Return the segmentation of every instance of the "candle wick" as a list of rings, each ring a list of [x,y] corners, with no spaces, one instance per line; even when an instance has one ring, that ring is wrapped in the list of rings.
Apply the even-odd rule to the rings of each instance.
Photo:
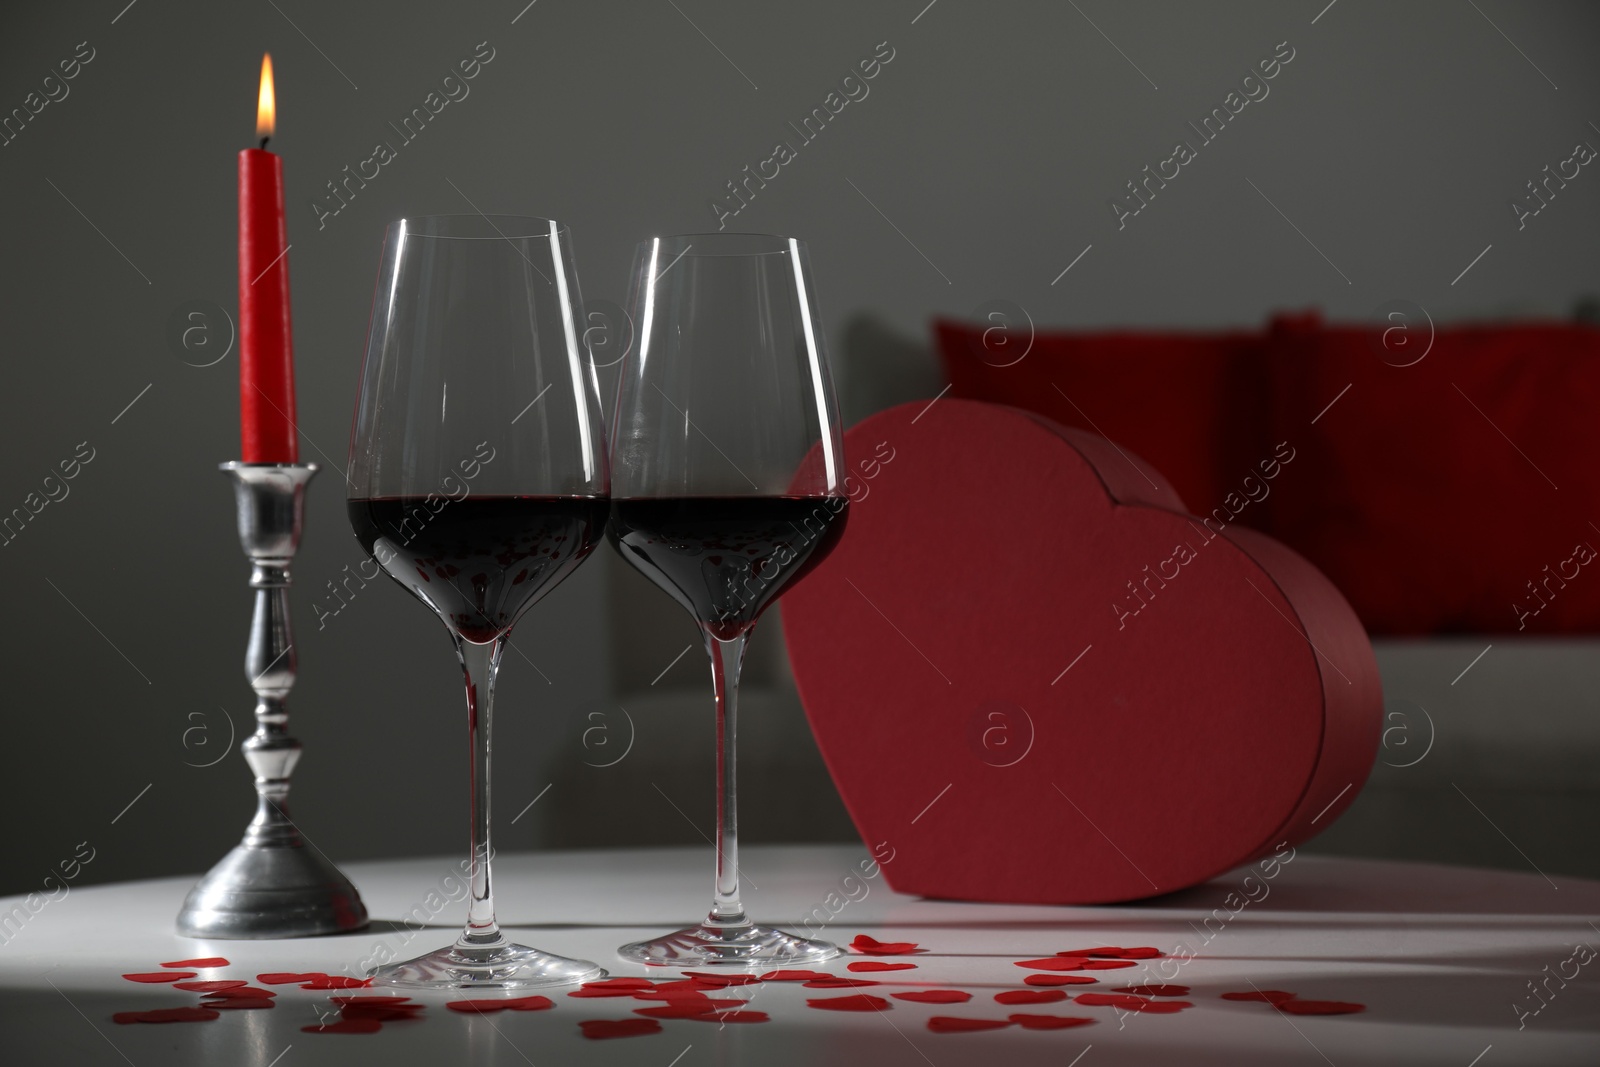
[[[260,149],[265,150],[270,139],[270,137],[263,137],[260,142]]]

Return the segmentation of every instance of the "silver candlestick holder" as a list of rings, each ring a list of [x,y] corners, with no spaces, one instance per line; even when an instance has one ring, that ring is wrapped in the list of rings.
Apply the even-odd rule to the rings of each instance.
[[[240,542],[253,567],[249,585],[254,591],[254,611],[245,660],[246,675],[257,696],[255,731],[240,747],[255,775],[257,810],[241,842],[197,883],[185,900],[176,922],[179,934],[200,938],[244,939],[301,937],[359,929],[369,922],[365,907],[352,883],[300,834],[286,810],[291,777],[302,745],[288,734],[285,702],[297,674],[289,611],[290,566],[301,539],[305,487],[319,468],[314,464],[229,463],[219,467],[233,482]]]

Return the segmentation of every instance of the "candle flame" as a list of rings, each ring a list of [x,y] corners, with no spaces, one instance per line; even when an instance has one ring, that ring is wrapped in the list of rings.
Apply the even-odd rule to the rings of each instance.
[[[261,69],[258,105],[258,117],[256,131],[258,138],[269,138],[275,133],[275,98],[273,74],[270,53],[264,53]]]

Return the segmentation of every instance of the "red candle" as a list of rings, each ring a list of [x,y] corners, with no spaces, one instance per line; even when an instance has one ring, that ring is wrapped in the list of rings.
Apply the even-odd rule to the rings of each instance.
[[[264,148],[274,131],[275,105],[270,55],[263,56],[256,132],[263,147],[247,149],[239,153],[239,322],[242,458],[245,463],[294,463],[298,461],[285,217],[281,158]]]

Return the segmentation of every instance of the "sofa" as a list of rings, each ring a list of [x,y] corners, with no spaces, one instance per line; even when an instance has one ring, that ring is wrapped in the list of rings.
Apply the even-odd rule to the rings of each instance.
[[[1600,473],[1585,442],[1587,412],[1600,410],[1600,332],[1582,321],[1438,326],[1404,310],[1381,325],[1330,325],[1312,313],[1276,316],[1259,329],[1190,333],[1046,333],[1022,322],[938,322],[932,346],[864,316],[847,323],[835,361],[847,423],[906,400],[952,395],[1022,406],[1108,437],[1162,469],[1195,513],[1241,522],[1281,539],[1324,569],[1353,603],[1372,637],[1384,684],[1386,717],[1376,767],[1354,806],[1306,847],[1315,852],[1533,870],[1557,884],[1563,875],[1600,877],[1600,857],[1588,845],[1600,811],[1600,574],[1589,576],[1587,544],[1600,544]],[[613,747],[557,769],[557,781],[595,797],[582,816],[541,826],[541,837],[555,847],[579,847],[598,833],[616,844],[704,843],[712,823],[712,708],[704,653],[689,618],[630,570],[607,560],[616,706],[589,713],[609,723],[625,708],[628,755],[613,765],[623,734],[595,734]],[[751,841],[852,841],[856,835],[815,748],[783,654],[781,605],[756,628],[743,681],[739,742],[742,836]],[[1282,443],[1294,454],[1269,480],[1262,465]]]

